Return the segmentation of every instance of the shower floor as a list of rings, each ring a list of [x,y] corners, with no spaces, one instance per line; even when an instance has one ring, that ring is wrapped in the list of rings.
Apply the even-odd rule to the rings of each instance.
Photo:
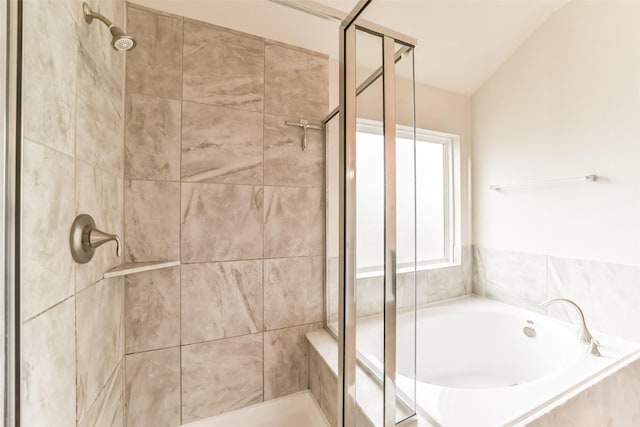
[[[262,403],[183,425],[187,427],[300,427],[330,427],[316,402],[309,391],[304,391],[292,395]]]

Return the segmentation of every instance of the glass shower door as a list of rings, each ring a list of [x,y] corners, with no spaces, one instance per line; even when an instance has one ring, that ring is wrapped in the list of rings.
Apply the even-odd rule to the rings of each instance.
[[[356,425],[358,416],[363,416],[376,426],[389,427],[415,415],[415,195],[413,92],[413,67],[412,50],[415,42],[407,37],[364,20],[361,12],[368,2],[361,2],[360,7],[341,26],[341,65],[339,171],[341,192],[339,198],[338,284],[339,388],[340,393],[339,424],[345,427]],[[408,117],[398,117],[397,110],[409,112]]]

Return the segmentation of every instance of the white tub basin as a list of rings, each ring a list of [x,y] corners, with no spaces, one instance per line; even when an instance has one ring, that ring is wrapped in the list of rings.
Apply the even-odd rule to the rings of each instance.
[[[548,322],[525,318],[505,313],[481,312],[468,312],[430,316],[419,316],[419,337],[418,350],[420,358],[417,373],[417,380],[429,384],[446,387],[467,388],[489,388],[517,386],[552,374],[570,365],[579,355],[580,347],[575,335],[566,330],[555,327]],[[399,373],[409,375],[409,371]]]

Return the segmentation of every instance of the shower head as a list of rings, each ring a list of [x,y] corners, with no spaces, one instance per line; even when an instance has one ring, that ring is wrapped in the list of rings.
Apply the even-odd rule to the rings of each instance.
[[[112,35],[112,39],[111,44],[114,49],[120,52],[124,52],[128,51],[132,49],[136,46],[136,41],[133,37],[126,34],[123,30],[116,26],[111,25],[110,30]]]
[[[94,18],[97,19],[107,25],[111,33],[112,37],[111,44],[114,50],[121,52],[125,52],[133,49],[136,45],[136,41],[132,36],[128,35],[120,28],[116,26],[108,19],[99,13],[92,11],[87,3],[83,3],[83,14],[87,23],[92,23]]]

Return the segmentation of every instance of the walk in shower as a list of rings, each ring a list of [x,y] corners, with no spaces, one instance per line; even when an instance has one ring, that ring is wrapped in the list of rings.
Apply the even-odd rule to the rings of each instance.
[[[637,87],[640,2],[357,1],[257,0],[248,1],[154,0],[12,0],[2,4],[0,54],[5,57],[2,167],[3,339],[4,425],[79,427],[229,427],[240,425],[338,427],[489,427],[535,423],[539,416],[563,416],[561,405],[590,387],[612,416],[627,416],[635,395],[611,388],[637,390],[639,278],[637,243],[637,168],[632,160],[637,148]],[[575,339],[572,306],[580,314],[581,340]],[[588,402],[579,414],[599,406]]]

